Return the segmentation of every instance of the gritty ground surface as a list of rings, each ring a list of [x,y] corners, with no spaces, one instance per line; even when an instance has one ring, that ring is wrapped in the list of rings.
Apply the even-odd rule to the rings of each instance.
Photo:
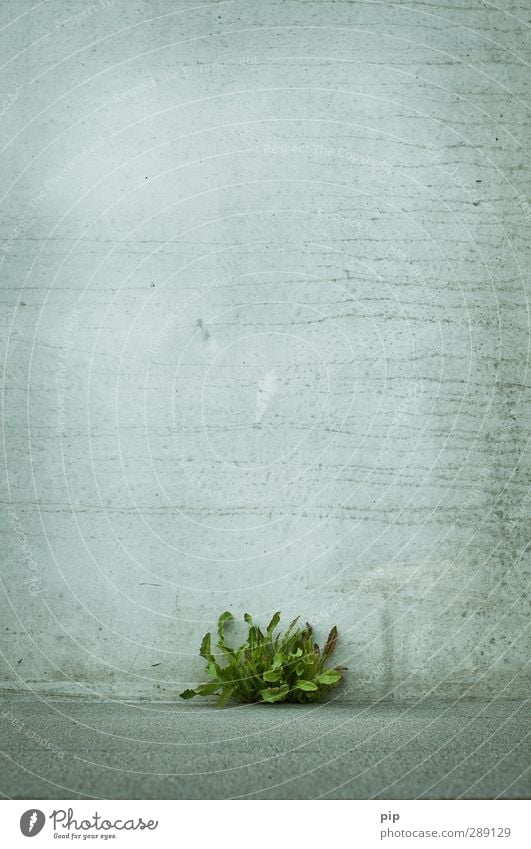
[[[24,696],[3,696],[0,712],[0,790],[5,797],[24,798],[361,798],[520,798],[529,796],[528,706],[525,702],[348,705],[333,703],[316,707],[286,706],[241,706],[220,711],[204,703],[123,702],[52,697],[41,700]]]

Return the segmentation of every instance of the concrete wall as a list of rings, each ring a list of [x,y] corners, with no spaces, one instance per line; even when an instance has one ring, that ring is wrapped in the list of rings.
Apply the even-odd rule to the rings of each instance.
[[[169,697],[203,672],[197,653],[200,637],[224,608],[265,618],[279,608],[287,619],[300,612],[323,634],[335,622],[341,631],[340,658],[350,666],[344,698],[517,697],[525,694],[529,491],[529,321],[526,283],[529,267],[529,4],[524,0],[407,3],[258,0],[226,2],[1,0],[3,190],[0,208],[3,390],[2,649],[1,681],[8,687]]]

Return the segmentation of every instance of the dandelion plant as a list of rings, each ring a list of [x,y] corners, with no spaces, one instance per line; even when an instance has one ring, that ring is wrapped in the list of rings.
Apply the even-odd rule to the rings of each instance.
[[[337,639],[337,627],[332,627],[322,651],[313,639],[312,627],[308,623],[303,627],[296,627],[300,617],[295,618],[284,633],[274,632],[280,620],[280,612],[275,613],[264,633],[248,613],[243,616],[249,628],[246,642],[234,650],[225,643],[224,625],[234,618],[230,612],[223,612],[218,619],[216,647],[222,658],[223,666],[212,653],[212,634],[207,632],[201,643],[200,654],[206,661],[206,673],[211,680],[181,693],[181,698],[190,699],[197,695],[204,696],[218,695],[218,706],[224,706],[231,699],[241,703],[310,702],[318,701],[332,688],[338,685],[341,680],[341,667],[329,667],[327,663],[335,648]]]

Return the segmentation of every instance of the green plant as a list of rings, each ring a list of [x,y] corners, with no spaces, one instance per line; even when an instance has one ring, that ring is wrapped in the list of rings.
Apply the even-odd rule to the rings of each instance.
[[[342,677],[339,667],[328,667],[326,663],[334,651],[337,639],[337,627],[332,628],[322,652],[313,639],[311,626],[307,623],[304,628],[295,628],[300,617],[292,621],[285,633],[273,634],[280,620],[280,612],[275,613],[268,625],[264,634],[248,613],[243,616],[249,628],[246,642],[235,650],[226,645],[224,637],[224,625],[233,618],[231,612],[223,612],[218,621],[216,646],[226,662],[220,666],[211,649],[212,638],[209,632],[203,638],[199,653],[206,661],[206,673],[212,680],[180,694],[182,699],[190,699],[197,695],[206,696],[218,694],[218,706],[223,706],[231,699],[244,703],[259,702],[271,703],[284,701],[306,703],[320,700],[330,689],[338,685]]]

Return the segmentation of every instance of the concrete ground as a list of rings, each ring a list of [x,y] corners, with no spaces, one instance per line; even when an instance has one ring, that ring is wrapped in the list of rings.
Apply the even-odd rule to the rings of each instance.
[[[221,710],[204,703],[123,702],[56,697],[3,696],[0,711],[0,789],[4,797],[17,798],[323,798],[520,798],[529,796],[528,710],[525,702],[388,704],[358,705],[331,703],[319,706],[239,706]]]

